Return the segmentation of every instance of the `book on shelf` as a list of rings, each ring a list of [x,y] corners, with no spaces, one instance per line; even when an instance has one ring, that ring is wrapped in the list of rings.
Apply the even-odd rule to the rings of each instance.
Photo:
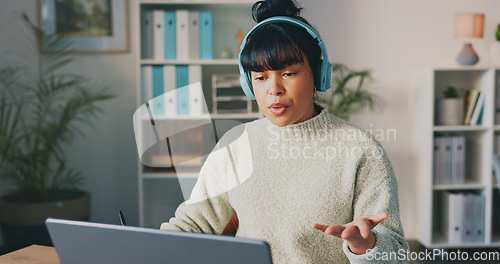
[[[189,14],[189,58],[192,59],[200,59],[200,25],[199,21],[200,19],[200,15],[199,11],[190,11]]]
[[[150,65],[146,65],[141,67],[141,104],[143,104],[147,102],[153,98],[152,91],[152,79],[153,81],[152,72],[152,66]]]
[[[177,115],[189,115],[189,94],[187,89],[178,89],[176,90],[177,102]],[[188,85],[189,83],[189,73],[188,66],[186,65],[177,65],[176,68],[176,82],[177,88],[184,87]]]
[[[476,243],[484,243],[485,204],[485,198],[483,194],[470,192],[453,192],[445,191],[442,195],[442,227],[449,244]]]
[[[158,47],[164,49],[164,55],[165,53],[164,59],[169,60],[173,60],[178,59],[177,55],[179,47],[176,40],[177,36],[177,21],[176,12],[172,11],[164,11],[164,31],[163,35],[164,39],[164,46]]]
[[[200,65],[191,65],[188,67],[189,89],[188,87],[189,99],[189,111],[190,115],[198,116],[204,114],[205,99],[203,94],[201,82],[202,82],[202,71]]]
[[[152,11],[153,15],[153,58],[157,60],[163,60],[165,57],[165,20],[164,11],[162,10],[154,10]]]
[[[464,125],[470,125],[470,123],[474,109],[476,105],[477,100],[479,96],[479,91],[475,89],[471,89],[473,90],[468,91],[466,97],[466,109],[465,116]]]
[[[165,103],[165,116],[170,117],[177,116],[177,112],[176,89],[177,88],[176,83],[176,66],[172,65],[163,65],[164,72],[163,70],[164,76],[164,88],[165,94],[164,98],[165,100],[164,105]]]
[[[500,184],[500,159],[499,154],[495,154],[492,156],[493,172],[493,173],[495,177],[497,184]],[[500,192],[500,187],[499,190]]]
[[[142,10],[141,13],[141,58],[144,59],[153,59],[154,55],[153,54],[153,47],[154,39],[153,41],[154,32],[153,13],[149,10]]]
[[[190,27],[189,22],[189,10],[176,10],[176,32],[177,54],[177,60],[189,60],[189,52],[190,48],[189,47],[191,43],[189,37],[190,36],[189,31]]]
[[[208,113],[206,109],[206,104],[201,85],[202,77],[202,70],[200,65],[143,65],[141,68],[141,94],[143,102],[149,102],[152,107],[152,115],[159,116],[173,117],[181,115],[202,115]]]
[[[214,59],[214,40],[213,17],[213,13],[209,11],[201,11],[200,14],[200,59]]]
[[[474,195],[473,200],[473,204],[472,215],[475,216],[472,221],[473,225],[472,242],[475,243],[480,243],[484,242],[485,214],[485,196],[483,195]]]
[[[444,137],[444,145],[442,155],[443,155],[442,160],[443,163],[441,168],[442,168],[441,176],[443,177],[441,181],[444,184],[452,184],[451,180],[452,176],[451,174],[452,166],[452,138],[451,136],[448,136]]]
[[[451,139],[452,152],[451,155],[451,184],[463,184],[465,181],[465,155],[466,151],[465,146],[465,136],[461,135],[459,136],[452,136]]]
[[[463,194],[463,223],[462,242],[467,243],[473,242],[472,241],[473,219],[474,215],[472,214],[474,198],[474,194],[472,193],[465,193],[467,194]]]
[[[209,59],[214,59],[214,46],[213,13],[210,11],[199,11],[183,9],[175,10],[165,10],[161,9],[147,10],[141,11],[141,59],[170,60]]]
[[[479,93],[479,95],[476,103],[474,107],[472,115],[470,121],[469,125],[481,125],[482,121],[482,116],[484,109],[485,97],[484,93]]]
[[[462,242],[463,222],[463,195],[459,193],[448,193],[448,203],[449,207],[448,212],[448,242],[452,244],[458,244]]]
[[[443,140],[443,137],[434,137],[433,142],[434,146],[433,151],[433,181],[434,185],[441,184],[441,167],[442,145],[441,141]]]
[[[455,135],[451,136],[438,136],[434,137],[433,169],[433,181],[435,185],[444,184],[463,184],[465,181],[465,157],[466,143],[464,135]]]
[[[146,10],[142,11],[143,16],[146,20],[151,17],[152,23],[149,24],[144,21],[141,27],[141,51],[143,59],[168,60],[172,60],[176,59],[177,48],[176,39],[176,15],[174,11],[167,11],[159,9],[155,10]]]
[[[152,76],[153,80],[152,83],[153,107],[152,111],[153,115],[158,115],[160,116],[165,114],[165,107],[163,97],[164,99],[164,79],[163,66],[157,65],[153,65],[152,68]]]

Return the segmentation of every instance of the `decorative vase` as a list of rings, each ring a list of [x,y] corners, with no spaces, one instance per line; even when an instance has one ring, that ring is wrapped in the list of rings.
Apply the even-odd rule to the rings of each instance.
[[[500,64],[500,41],[496,41],[496,42],[491,43],[490,48],[491,64],[497,66],[499,66]]]
[[[462,98],[443,98],[436,100],[436,125],[448,125],[446,126],[455,125],[462,125],[464,121],[464,103]]]
[[[75,190],[68,190],[66,191],[59,191],[62,198],[55,201],[43,202],[26,202],[18,201],[16,193],[0,197],[0,225],[3,239],[8,251],[12,251],[34,244],[52,246],[52,242],[45,226],[45,220],[49,217],[78,220],[88,220],[90,212],[90,195],[88,192]]]
[[[463,48],[457,58],[458,63],[465,66],[475,65],[479,60],[479,58],[477,54],[472,47],[472,43],[465,43]]]

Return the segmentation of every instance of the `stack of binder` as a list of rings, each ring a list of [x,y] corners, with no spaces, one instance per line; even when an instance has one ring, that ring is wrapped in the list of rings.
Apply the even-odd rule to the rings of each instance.
[[[443,228],[445,236],[450,244],[476,243],[484,243],[485,211],[485,197],[483,194],[456,192],[443,192],[443,208],[442,212]]]
[[[465,157],[466,141],[464,135],[456,135],[452,136],[435,136],[434,141],[433,176],[434,184],[463,184],[465,181]]]
[[[198,116],[207,114],[206,104],[201,85],[201,65],[144,65],[141,70],[142,72],[142,103],[151,102],[153,115],[158,116],[176,117],[177,116]]]
[[[143,10],[141,14],[141,53],[142,59],[169,60],[175,60],[204,59],[209,60],[214,59],[214,42],[213,13],[209,11],[173,10]]]

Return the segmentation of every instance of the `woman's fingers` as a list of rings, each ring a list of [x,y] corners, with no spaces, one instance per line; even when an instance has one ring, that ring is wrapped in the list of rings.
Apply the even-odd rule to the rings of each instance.
[[[325,234],[329,235],[333,235],[339,237],[341,237],[342,232],[344,231],[346,227],[340,225],[336,225],[334,226],[330,226],[325,232]]]
[[[313,228],[323,231],[326,235],[333,235],[343,239],[347,240],[354,237],[361,237],[365,239],[369,237],[371,230],[378,224],[388,217],[387,212],[379,212],[376,214],[359,218],[347,224],[343,225],[338,225],[330,226],[318,224],[314,224]]]
[[[368,238],[370,232],[373,227],[368,224],[367,221],[361,221],[361,222],[357,224],[357,226],[362,237],[366,239],[367,238]]]
[[[315,224],[314,223],[313,228],[323,231],[323,232],[328,235],[332,235],[340,237],[340,236],[345,228],[345,227],[340,225],[332,226],[328,226],[319,224]]]
[[[341,238],[345,240],[349,240],[352,237],[357,235],[355,234],[359,234],[359,231],[357,226],[352,225],[348,225],[342,233],[341,236]]]
[[[368,217],[368,218],[371,222],[373,226],[372,228],[374,227],[386,218],[388,217],[388,213],[386,212],[379,212],[376,214]]]
[[[321,230],[321,231],[325,232],[326,230],[329,226],[318,224],[314,224],[313,227],[315,229]]]

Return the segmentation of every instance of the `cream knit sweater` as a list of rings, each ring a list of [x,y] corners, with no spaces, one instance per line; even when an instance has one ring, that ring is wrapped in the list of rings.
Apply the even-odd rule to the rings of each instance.
[[[399,217],[398,188],[389,159],[378,141],[364,131],[349,124],[329,114],[326,109],[320,108],[321,113],[306,121],[284,127],[276,127],[267,118],[261,119],[235,127],[225,134],[204,163],[190,199],[179,206],[174,217],[161,225],[161,229],[216,234],[221,233],[236,210],[239,220],[239,226],[236,236],[263,240],[269,243],[274,263],[288,264],[293,263],[376,263],[376,259],[384,254],[406,253],[408,249]],[[348,249],[347,244],[341,239],[312,228],[313,224],[336,225],[345,224],[365,215],[374,214],[384,210],[390,215],[372,230],[376,238],[376,245],[369,254],[355,255]],[[382,259],[379,263],[389,263]]]

